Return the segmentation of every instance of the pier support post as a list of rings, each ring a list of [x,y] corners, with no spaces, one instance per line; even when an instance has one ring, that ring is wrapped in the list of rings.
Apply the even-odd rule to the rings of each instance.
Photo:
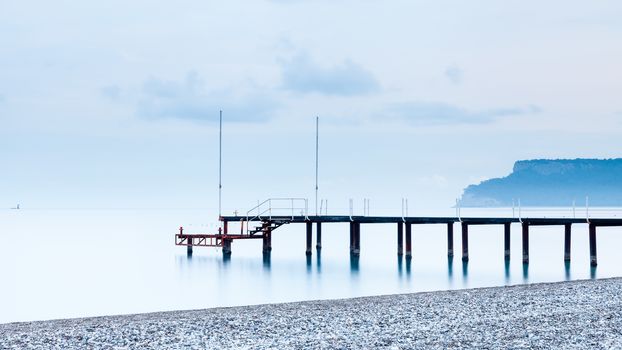
[[[571,228],[572,224],[565,224],[564,226],[565,230],[564,235],[564,261],[570,261],[571,259]]]
[[[322,224],[321,222],[317,222],[316,227],[316,248],[317,250],[321,250],[322,246],[321,240],[322,230]]]
[[[360,223],[355,223],[354,226],[354,244],[353,255],[355,256],[359,256],[360,254]]]
[[[403,238],[404,240],[403,233],[403,224],[402,222],[398,222],[397,225],[397,252],[398,256],[402,256],[403,254]]]
[[[270,253],[272,249],[271,244],[271,232],[269,231],[263,233],[263,254]]]
[[[511,227],[511,223],[504,223],[504,256],[505,260],[510,260],[510,251],[511,251],[510,247],[510,243],[511,235],[510,237]]]
[[[453,248],[453,233],[454,223],[452,222],[447,224],[447,241],[448,257],[453,257],[454,253]]]
[[[312,248],[312,222],[308,221],[306,223],[306,255],[308,256],[312,255],[311,246]]]
[[[529,261],[529,224],[523,221],[522,226],[522,247],[523,263],[528,265]]]
[[[464,262],[468,262],[469,260],[468,245],[468,224],[464,222],[461,223],[462,235],[462,261]]]
[[[412,257],[412,225],[411,223],[407,223],[405,224],[406,228],[405,237],[406,243],[405,241],[406,248],[405,246],[406,250],[405,255],[408,260]]]
[[[188,242],[187,249],[187,254],[188,256],[192,256],[193,254],[193,250],[192,239],[191,237],[187,237],[187,244]]]
[[[590,222],[589,227],[589,239],[590,261],[590,265],[593,267],[597,266],[597,259],[596,238],[596,225]]]
[[[232,251],[231,245],[232,241],[231,239],[223,239],[223,245],[222,252],[224,257],[228,257],[231,255]]]
[[[349,232],[350,240],[350,254],[353,254],[354,250],[354,236],[355,226],[354,222],[350,222],[349,224],[350,234]]]

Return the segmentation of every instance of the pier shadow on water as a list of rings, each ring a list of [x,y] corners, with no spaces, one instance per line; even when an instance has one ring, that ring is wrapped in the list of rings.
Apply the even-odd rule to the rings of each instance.
[[[316,272],[317,274],[321,273],[321,249],[317,249],[316,251],[315,264],[316,268]],[[313,268],[313,256],[311,255],[307,255],[305,260],[306,262],[306,272],[311,275]]]
[[[312,256],[310,255],[306,255],[306,271],[309,275],[310,274],[312,273]]]
[[[183,270],[192,269],[202,269],[209,268],[215,265],[220,268],[227,269],[230,267],[231,257],[217,257],[211,256],[211,257],[199,255],[185,255],[183,256],[177,256],[176,261],[178,268]]]
[[[448,256],[447,261],[448,259],[448,278],[451,280],[453,277],[453,256]]]
[[[266,271],[270,271],[271,267],[271,253],[269,252],[264,252],[262,258],[263,269]]]
[[[358,275],[360,267],[359,263],[360,259],[361,258],[357,255],[351,254],[350,257],[350,270],[353,275]]]
[[[399,254],[397,258],[398,276],[401,278],[404,274],[408,277],[410,277],[411,272],[411,268],[412,258],[408,257],[405,257]]]
[[[223,254],[222,256],[222,260],[225,266],[230,264],[231,260],[231,258],[232,254]]]

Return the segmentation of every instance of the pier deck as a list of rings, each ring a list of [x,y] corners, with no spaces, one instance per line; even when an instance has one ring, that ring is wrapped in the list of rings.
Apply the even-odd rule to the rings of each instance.
[[[368,224],[377,223],[396,223],[425,224],[443,224],[464,222],[470,225],[501,225],[507,223],[515,223],[526,222],[532,225],[558,225],[588,223],[591,222],[601,226],[622,226],[622,218],[590,218],[589,220],[585,218],[567,218],[563,217],[555,218],[544,218],[540,217],[536,218],[488,217],[428,217],[374,216],[323,215],[310,215],[306,216],[302,215],[288,216],[281,215],[279,216],[256,216],[252,217],[242,216],[222,216],[220,221],[227,222],[240,222],[287,221],[291,223],[303,223],[307,222],[318,223],[342,223],[355,222]]]
[[[447,226],[447,255],[453,257],[454,226],[459,223],[462,246],[462,261],[469,261],[468,239],[469,235],[469,226],[488,225],[503,225],[505,259],[510,260],[510,236],[512,223],[521,225],[522,249],[522,262],[529,264],[529,226],[564,226],[564,261],[570,261],[571,233],[573,224],[588,224],[590,263],[593,267],[597,265],[596,242],[596,227],[622,226],[622,218],[597,218],[537,217],[533,218],[499,217],[448,217],[378,216],[320,215],[261,215],[250,216],[221,216],[219,220],[223,222],[223,228],[216,234],[196,233],[184,233],[182,227],[175,237],[175,245],[187,246],[188,254],[192,254],[192,247],[200,246],[222,247],[224,256],[231,255],[231,242],[240,239],[263,239],[263,254],[270,254],[272,232],[284,224],[304,224],[306,228],[306,255],[312,255],[313,226],[316,225],[316,249],[320,250],[322,246],[321,240],[322,224],[339,223],[348,223],[350,227],[350,252],[352,256],[358,257],[360,253],[360,232],[362,224],[395,224],[397,228],[397,255],[412,258],[412,225],[442,224]],[[240,223],[240,232],[229,233],[229,223]]]

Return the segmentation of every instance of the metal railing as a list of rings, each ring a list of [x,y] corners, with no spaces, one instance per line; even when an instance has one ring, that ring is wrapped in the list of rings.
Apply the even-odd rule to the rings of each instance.
[[[305,198],[270,198],[259,203],[254,207],[248,210],[246,214],[246,220],[247,226],[246,228],[247,234],[250,230],[249,222],[267,217],[271,220],[273,215],[278,216],[291,216],[292,221],[299,211],[300,216],[304,216],[307,221],[308,219],[308,200]]]

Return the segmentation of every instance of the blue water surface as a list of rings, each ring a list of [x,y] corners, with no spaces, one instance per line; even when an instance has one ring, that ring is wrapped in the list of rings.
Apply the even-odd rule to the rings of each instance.
[[[401,293],[622,276],[620,249],[622,245],[622,228],[598,228],[598,268],[592,269],[589,264],[587,224],[573,225],[571,264],[563,261],[563,227],[532,227],[530,238],[530,265],[522,265],[520,228],[518,224],[512,224],[512,258],[508,264],[503,259],[503,226],[472,226],[469,238],[470,260],[467,265],[460,260],[461,245],[458,224],[455,228],[455,259],[447,258],[446,225],[413,225],[413,257],[410,262],[396,255],[396,224],[364,224],[361,228],[361,254],[358,260],[350,259],[348,224],[324,224],[321,255],[314,248],[312,257],[305,257],[305,227],[299,224],[285,225],[273,233],[271,259],[262,257],[261,240],[235,241],[231,258],[225,261],[219,248],[195,248],[192,258],[187,256],[185,247],[175,247],[173,236],[181,224],[193,231],[215,232],[218,224],[206,219],[205,210],[196,209],[57,210],[31,209],[10,210],[0,210],[0,274],[2,281],[0,293],[0,323],[9,322],[189,309]],[[461,216],[512,216],[512,209],[462,209]],[[535,217],[572,216],[572,209],[529,209],[521,215]],[[591,215],[605,217],[619,216],[622,211],[614,208],[594,210]],[[447,217],[455,212],[452,208],[431,213]]]

